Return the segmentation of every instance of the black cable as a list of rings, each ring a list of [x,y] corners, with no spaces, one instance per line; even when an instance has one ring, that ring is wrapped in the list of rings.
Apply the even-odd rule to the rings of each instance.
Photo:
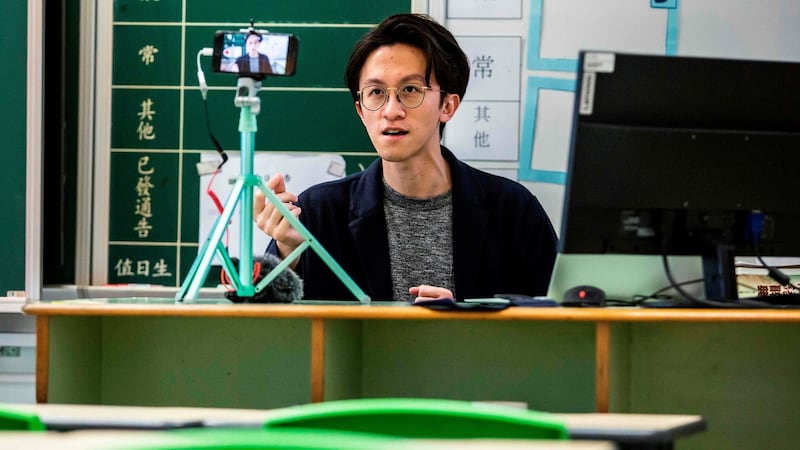
[[[227,161],[228,157],[221,145],[215,137],[212,132],[210,122],[207,100],[203,99],[204,110],[205,114],[205,119],[208,133],[217,151],[222,159],[221,163],[217,166],[217,170],[220,170]]]
[[[800,286],[796,286],[792,284],[790,277],[785,274],[777,267],[771,266],[765,262],[759,252],[757,239],[755,236],[751,244],[757,259],[762,267],[766,269],[770,278],[774,280],[782,286],[787,287],[795,291],[800,292]]]
[[[736,262],[735,267],[738,268],[763,268],[763,265],[759,263],[758,264],[754,263],[750,263],[739,261],[741,262]],[[772,267],[779,269],[800,269],[800,264],[785,264],[781,265],[772,265]]]
[[[657,300],[662,300],[669,301],[673,300],[673,296],[664,294],[662,293],[671,290],[675,290],[672,284],[667,286],[657,290],[649,295],[637,294],[632,297],[633,303],[637,305],[641,305],[648,300],[652,299]],[[698,278],[696,279],[690,280],[677,283],[678,285],[682,286],[704,282],[704,278]]]
[[[676,285],[682,286],[704,282],[706,280],[703,278],[697,278],[695,279],[681,282]],[[651,295],[656,296],[662,293],[671,289],[674,289],[673,285],[669,285],[656,291]]]
[[[662,294],[663,292],[674,289],[672,285],[668,285],[648,295],[640,294],[636,294],[632,296],[630,301],[620,300],[613,300],[621,303],[625,303],[635,305],[639,305],[651,299],[658,300],[666,300],[668,301],[673,299],[673,295]],[[679,285],[683,286],[691,284],[701,283],[706,280],[703,278],[698,278],[681,282],[680,281]],[[736,283],[740,286],[742,286],[752,291],[756,291],[756,288],[743,283]]]
[[[729,302],[719,301],[707,299],[700,299],[693,296],[684,290],[681,285],[686,283],[677,283],[674,278],[670,268],[666,254],[662,254],[662,260],[666,276],[670,282],[671,287],[683,296],[687,300],[693,304],[692,306],[706,306],[716,308],[750,309],[759,308],[779,309],[784,308],[798,308],[800,305],[775,304],[764,301],[755,300],[744,298]]]
[[[760,211],[751,211],[748,215],[747,226],[747,235],[750,236],[750,243],[757,258],[763,267],[767,269],[768,275],[780,285],[800,292],[800,287],[796,287],[792,285],[790,277],[785,274],[780,270],[767,264],[763,259],[759,251],[759,245],[768,216]]]
[[[673,289],[672,285],[665,286],[648,295],[642,294],[633,294],[630,299],[624,299],[606,298],[606,306],[640,306],[649,299],[671,301],[674,297],[670,295],[662,294],[664,292]],[[698,283],[704,281],[703,277],[695,279],[681,282],[678,285],[685,285]]]
[[[661,249],[662,263],[665,274],[670,284],[670,287],[680,294],[689,304],[679,301],[669,300],[674,302],[673,306],[680,307],[684,306],[689,307],[698,307],[725,308],[729,309],[734,308],[775,308],[781,306],[755,300],[741,299],[730,299],[733,301],[722,301],[707,299],[700,299],[688,293],[682,286],[688,283],[678,283],[675,279],[670,268],[666,249],[670,238],[670,234],[669,229],[662,222],[661,237]],[[641,306],[648,306],[645,302]]]
[[[638,306],[637,302],[633,300],[620,299],[612,298],[606,298],[604,303],[606,307],[625,306]]]
[[[752,301],[745,299],[739,299],[736,301],[727,302],[708,299],[700,299],[693,296],[687,292],[676,282],[669,266],[668,258],[666,254],[662,254],[662,261],[666,275],[672,287],[685,298],[696,305],[706,306],[718,308],[771,308],[774,306],[767,303],[756,301]]]

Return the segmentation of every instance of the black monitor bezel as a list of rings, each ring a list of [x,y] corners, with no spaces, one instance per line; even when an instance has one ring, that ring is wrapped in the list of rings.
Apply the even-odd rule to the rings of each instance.
[[[759,253],[765,256],[800,256],[800,205],[790,197],[796,190],[796,169],[800,156],[800,63],[581,51],[580,57],[560,240],[561,253],[695,255],[704,256],[704,266],[716,267],[716,273],[706,273],[706,295],[728,301],[736,298],[732,257],[756,254],[743,226],[755,210],[765,213],[769,229],[759,244]],[[624,221],[650,220],[651,236],[647,226],[626,226]],[[587,64],[599,54],[606,66]],[[710,261],[720,257],[731,261]]]

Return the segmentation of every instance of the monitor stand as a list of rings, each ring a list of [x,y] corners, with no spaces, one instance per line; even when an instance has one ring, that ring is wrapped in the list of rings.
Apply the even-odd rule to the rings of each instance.
[[[705,287],[706,299],[723,302],[736,302],[738,299],[738,294],[734,258],[734,246],[724,242],[717,238],[707,236],[703,254],[702,255],[702,263]]]

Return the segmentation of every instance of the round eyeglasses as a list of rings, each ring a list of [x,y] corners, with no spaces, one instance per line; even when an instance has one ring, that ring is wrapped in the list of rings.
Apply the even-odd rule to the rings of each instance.
[[[388,88],[376,85],[364,87],[358,94],[360,104],[369,111],[378,111],[388,100],[388,90],[395,90],[400,103],[407,108],[413,109],[419,107],[424,100],[426,90],[445,93],[445,91],[415,84],[408,84],[395,88]]]

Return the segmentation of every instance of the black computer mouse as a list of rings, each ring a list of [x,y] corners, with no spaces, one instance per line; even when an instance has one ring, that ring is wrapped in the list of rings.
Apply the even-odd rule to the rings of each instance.
[[[570,288],[566,291],[562,303],[563,306],[589,306],[593,307],[600,306],[604,306],[606,297],[604,291],[597,287],[589,285],[581,285]]]

